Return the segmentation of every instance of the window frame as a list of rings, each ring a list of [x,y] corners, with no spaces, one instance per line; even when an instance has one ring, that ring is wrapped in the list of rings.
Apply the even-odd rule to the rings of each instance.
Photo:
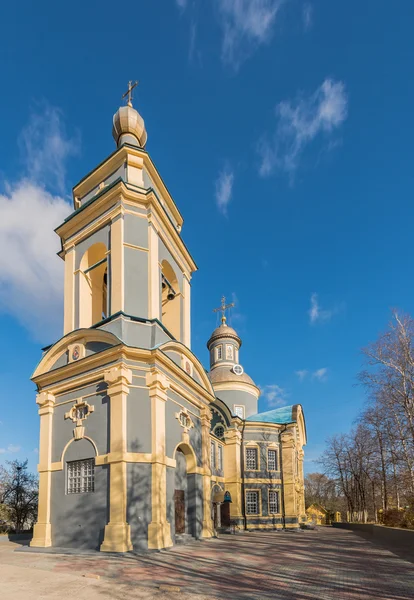
[[[210,439],[210,465],[211,471],[216,470],[216,443],[214,440]]]
[[[261,504],[261,490],[259,489],[249,489],[245,490],[245,506],[246,516],[252,516],[252,517],[256,516],[260,516],[262,515]],[[249,512],[248,505],[248,495],[250,494],[253,493],[257,495],[257,512]]]
[[[220,344],[216,346],[215,351],[215,360],[217,361],[222,360],[223,356],[223,346],[224,345]]]
[[[267,470],[270,472],[276,472],[279,470],[278,467],[279,463],[278,458],[278,452],[277,448],[272,447],[268,447],[267,450]],[[275,468],[270,468],[269,463],[269,454],[270,452],[274,452],[275,456]]]
[[[260,471],[259,453],[259,449],[258,446],[254,445],[246,445],[245,448],[245,466],[244,470],[247,471]],[[255,468],[250,468],[248,465],[248,457],[247,459],[248,450],[253,450],[255,453]]]
[[[280,490],[278,489],[269,489],[268,492],[268,514],[271,515],[279,515],[280,513]],[[276,494],[276,505],[277,511],[275,512],[271,510],[271,505],[270,496],[272,493]]]
[[[234,348],[233,344],[226,344],[226,360],[230,361],[234,361]]]
[[[245,418],[245,409],[244,405],[238,405],[234,404],[233,407],[233,411],[234,415],[239,417],[240,418],[244,420]],[[242,416],[241,416],[236,413],[236,409],[239,409],[237,408],[241,408],[242,412]]]
[[[218,439],[222,439],[224,438],[225,426],[221,423],[219,421],[214,428],[213,433]],[[218,428],[222,428],[223,430],[223,436],[220,437],[216,432]]]
[[[66,495],[75,495],[86,494],[95,492],[95,458],[88,458],[79,460],[67,461],[66,464]],[[81,471],[79,477],[75,477],[71,471],[75,464],[75,463],[79,463]],[[91,475],[88,475],[88,472],[84,468],[88,462],[91,467]],[[73,482],[78,478],[80,481],[78,486]],[[80,491],[76,491],[78,487]]]
[[[217,470],[219,471],[223,471],[224,469],[224,447],[222,444],[218,444],[217,447]]]

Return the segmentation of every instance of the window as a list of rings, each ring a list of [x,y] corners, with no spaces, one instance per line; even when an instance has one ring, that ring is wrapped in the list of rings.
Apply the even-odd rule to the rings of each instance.
[[[249,470],[257,470],[258,468],[257,452],[257,448],[246,448],[246,469]]]
[[[277,469],[277,457],[276,450],[270,449],[268,449],[268,470],[271,471],[276,471]]]
[[[247,491],[246,494],[246,514],[259,514],[259,492],[257,491]]]
[[[238,405],[234,405],[234,414],[242,419],[244,419],[244,406]]]
[[[216,446],[215,444],[212,440],[211,442],[211,452],[210,456],[211,464],[211,468],[213,471],[216,467],[216,454],[215,456]]]
[[[221,425],[217,425],[214,430],[214,434],[217,438],[222,439],[224,435],[224,427]]]
[[[222,345],[218,345],[216,349],[216,360],[221,360],[222,358]]]
[[[229,360],[233,360],[233,346],[231,345],[227,345],[226,348],[226,359]]]
[[[269,511],[268,509],[269,514],[275,514],[279,513],[279,492],[274,490],[269,490]]]
[[[94,492],[94,458],[90,459],[67,462],[67,494],[77,494],[90,492]]]
[[[219,445],[218,448],[218,470],[222,471],[223,469],[223,446]]]
[[[180,424],[184,427],[188,429],[191,427],[191,420],[189,416],[185,413],[184,412],[180,412],[179,417]]]

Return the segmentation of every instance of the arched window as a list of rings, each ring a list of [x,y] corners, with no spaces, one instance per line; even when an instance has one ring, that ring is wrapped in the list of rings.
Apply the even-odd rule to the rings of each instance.
[[[105,318],[108,314],[107,303],[107,257],[105,244],[100,242],[93,245],[86,251],[81,260],[80,267],[79,304],[79,327],[89,327]]]
[[[220,439],[223,438],[224,434],[224,427],[221,425],[217,425],[214,430],[214,435],[218,438]]]
[[[169,263],[164,259],[161,264],[162,266],[162,289],[161,293],[162,311],[162,321],[167,329],[177,340],[181,340],[181,296],[178,281],[174,271]]]

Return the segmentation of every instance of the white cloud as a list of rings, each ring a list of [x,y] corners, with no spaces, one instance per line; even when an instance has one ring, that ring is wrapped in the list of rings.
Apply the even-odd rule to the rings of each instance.
[[[185,9],[187,5],[187,0],[176,0],[177,5],[182,9]]]
[[[227,208],[232,196],[232,192],[234,180],[234,172],[226,168],[220,172],[219,176],[215,184],[215,193],[216,203],[219,210],[223,215],[227,216]]]
[[[277,122],[275,134],[272,140],[265,136],[259,141],[258,150],[261,160],[259,172],[263,176],[269,175],[277,170],[281,170],[293,175],[299,164],[301,156],[305,148],[309,144],[320,134],[328,136],[343,123],[347,116],[348,108],[348,100],[344,83],[327,78],[313,94],[306,98],[302,97],[295,101],[285,101],[278,104],[276,108],[276,114]]]
[[[39,454],[39,452],[38,448],[34,448],[33,451],[33,453],[38,454]]]
[[[68,138],[66,134],[61,111],[55,107],[44,105],[41,110],[33,113],[28,124],[22,131],[19,142],[22,149],[27,170],[27,177],[32,183],[36,183],[60,194],[65,194],[66,161],[69,157],[77,154],[80,142],[78,133],[74,138]]]
[[[299,370],[295,372],[298,377],[300,381],[303,381],[307,375],[308,373],[309,372],[305,369],[303,370]]]
[[[17,453],[21,450],[21,447],[17,445],[10,444],[6,447],[8,448],[0,448],[0,454]]]
[[[270,39],[277,14],[284,0],[217,0],[221,26],[223,30],[222,53],[222,61],[238,70],[240,65],[251,53],[257,46],[266,42]]]
[[[302,15],[304,30],[307,31],[312,27],[313,19],[313,8],[311,4],[306,2],[303,6],[302,11]]]
[[[312,373],[312,378],[317,380],[323,382],[327,380],[327,375],[328,369],[326,368],[322,368],[318,369]]]
[[[310,307],[308,311],[310,322],[311,324],[315,324],[319,322],[326,322],[330,320],[334,314],[338,313],[339,307],[337,306],[331,309],[322,309],[319,303],[318,294],[313,292],[310,299]]]
[[[61,334],[63,279],[63,261],[55,255],[60,249],[59,239],[54,230],[70,213],[73,209],[60,192],[65,186],[65,166],[67,157],[74,152],[74,142],[65,136],[61,114],[57,109],[46,107],[43,113],[33,115],[28,125],[22,132],[21,140],[27,171],[26,176],[19,181],[5,183],[5,191],[0,196],[0,311],[11,315],[19,321],[42,343],[52,341]]]
[[[260,388],[261,390],[262,397],[265,398],[269,407],[275,407],[283,405],[285,403],[287,394],[285,390],[276,384],[271,384]]]

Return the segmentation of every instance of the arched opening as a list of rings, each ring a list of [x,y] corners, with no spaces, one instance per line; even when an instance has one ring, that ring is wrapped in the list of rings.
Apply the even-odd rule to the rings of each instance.
[[[107,250],[104,243],[98,242],[90,247],[83,255],[80,265],[80,282],[79,305],[79,327],[89,327],[107,317],[108,315],[108,305],[107,282],[108,278],[107,263]]]
[[[175,452],[176,465],[174,479],[174,529],[176,541],[187,536],[199,537],[201,533],[200,525],[202,521],[202,495],[200,483],[197,479],[201,476],[196,473],[195,455],[192,448],[185,444],[178,446]]]
[[[179,285],[177,277],[171,265],[164,259],[161,264],[162,268],[161,273],[162,280],[161,285],[161,296],[162,322],[175,339],[180,340],[181,338],[181,297]]]

